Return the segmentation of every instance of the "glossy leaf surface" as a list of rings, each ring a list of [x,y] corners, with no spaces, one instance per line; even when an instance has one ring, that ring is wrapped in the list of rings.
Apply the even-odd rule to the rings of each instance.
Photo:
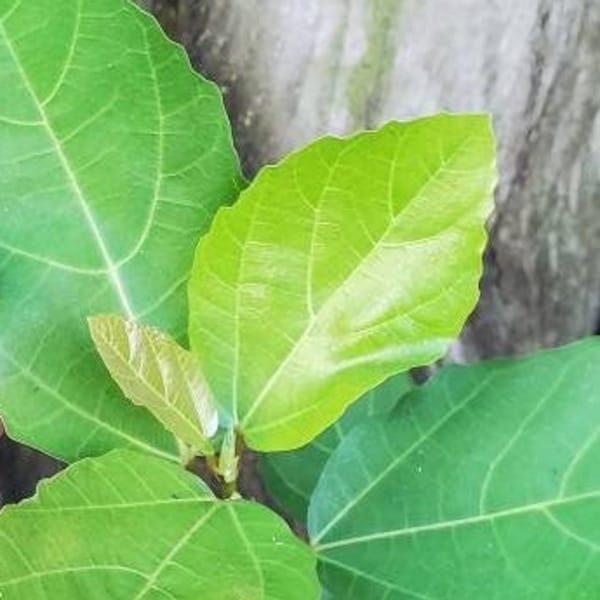
[[[521,359],[493,361],[475,366],[446,368],[428,384],[408,396],[392,421],[371,423],[352,432],[329,461],[312,499],[309,514],[309,531],[320,557],[322,582],[336,600],[355,598],[478,600],[482,598],[580,600],[596,597],[600,589],[600,387],[600,337]]]
[[[169,599],[238,600],[315,600],[319,597],[314,554],[307,545],[295,538],[281,519],[263,506],[244,501],[217,501],[199,479],[171,462],[121,449],[99,458],[81,461],[41,487],[37,498],[4,509],[0,516],[0,590],[3,600],[165,600]]]
[[[126,445],[168,456],[177,454],[172,436],[145,410],[128,403],[108,376],[94,349],[85,321],[87,315],[112,312],[157,326],[179,339],[185,336],[187,321],[185,286],[195,247],[217,207],[235,198],[239,185],[238,165],[219,91],[192,71],[182,49],[167,40],[154,20],[125,0],[0,0],[0,413],[10,435],[67,461]]]
[[[91,335],[102,358],[112,377],[119,385],[125,396],[136,404],[147,407],[163,425],[181,441],[206,454],[214,454],[209,440],[216,432],[218,425],[218,414],[196,358],[165,334],[153,328],[144,326],[115,315],[101,315],[88,319]]]
[[[348,139],[324,138],[287,157],[279,165],[264,169],[231,209],[220,210],[208,235],[199,244],[190,285],[190,341],[200,360],[216,399],[240,428],[251,448],[266,451],[291,449],[303,445],[331,424],[350,403],[391,375],[432,361],[444,353],[476,302],[485,235],[484,222],[491,209],[495,170],[495,151],[489,120],[485,115],[444,115],[388,125],[377,131],[362,133]]]
[[[389,413],[397,404],[399,399],[415,386],[409,373],[402,373],[392,377],[368,392],[349,408],[342,418],[307,445],[297,450],[282,452],[270,453],[263,456],[261,462],[261,470],[269,493],[279,501],[282,506],[301,522],[306,522],[308,504],[313,491],[327,461],[338,446],[355,426],[366,422],[372,417]]]

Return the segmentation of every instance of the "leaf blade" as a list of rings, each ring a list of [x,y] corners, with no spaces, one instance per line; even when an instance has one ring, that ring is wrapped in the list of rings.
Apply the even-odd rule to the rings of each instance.
[[[209,440],[215,434],[218,427],[218,414],[213,404],[210,392],[195,357],[176,343],[173,339],[156,329],[144,326],[116,315],[104,315],[88,318],[89,329],[96,347],[111,375],[118,384],[126,397],[136,404],[148,408],[161,423],[182,442],[202,451],[205,455],[215,453]]]
[[[194,248],[217,206],[234,198],[240,187],[239,169],[221,99],[216,87],[195,75],[182,51],[165,38],[154,20],[130,3],[112,0],[100,4],[89,1],[16,3],[1,1],[0,60],[3,64],[0,85],[4,91],[0,123],[0,170],[3,219],[0,225],[0,266],[4,289],[0,303],[0,412],[11,436],[67,461],[104,452],[115,447],[133,447],[175,458],[177,454],[172,437],[143,409],[130,406],[110,382],[93,352],[84,320],[89,313],[112,312],[136,316],[167,330],[178,339],[185,335],[187,309],[184,290]],[[58,421],[69,421],[69,428],[57,428]],[[97,392],[81,394],[92,383]]]
[[[195,352],[204,359],[208,379],[218,401],[240,427],[250,447],[265,451],[292,449],[307,442],[337,418],[346,405],[390,375],[438,358],[458,331],[475,302],[485,236],[483,225],[491,206],[491,191],[495,181],[493,140],[488,119],[481,115],[441,115],[406,123],[392,123],[375,132],[363,133],[348,139],[324,138],[288,157],[278,165],[263,170],[233,208],[219,212],[208,235],[199,244],[190,284],[190,341]],[[265,323],[270,327],[268,339],[264,337]]]
[[[128,600],[162,597],[232,600],[239,597],[276,600],[288,597],[300,600],[318,597],[314,553],[294,537],[282,520],[263,507],[246,501],[225,502],[215,499],[201,481],[174,464],[125,450],[117,450],[100,458],[81,461],[49,482],[42,484],[38,497],[2,511],[0,518],[2,538],[10,541],[0,547],[0,589],[7,600],[27,597],[33,600],[51,597]],[[285,582],[293,584],[288,590]]]
[[[323,583],[338,599],[343,597],[348,584],[365,596],[388,592],[389,598],[424,597],[474,598],[497,595],[516,600],[531,594],[549,599],[585,597],[598,588],[598,555],[600,532],[596,526],[600,512],[600,479],[594,465],[600,448],[597,430],[600,403],[595,384],[598,378],[599,338],[592,339],[521,359],[493,361],[474,366],[445,369],[421,390],[413,393],[392,422],[373,424],[355,431],[328,465],[310,504],[309,529],[321,559]],[[366,474],[356,463],[369,464]]]

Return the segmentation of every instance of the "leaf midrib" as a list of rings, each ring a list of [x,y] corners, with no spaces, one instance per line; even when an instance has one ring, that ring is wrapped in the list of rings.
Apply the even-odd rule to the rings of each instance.
[[[567,506],[573,503],[593,499],[600,499],[600,491],[582,493],[566,498],[560,497],[544,501],[492,512],[483,515],[479,514],[474,516],[427,524],[411,527],[363,535],[314,546],[317,551],[319,551],[378,540],[408,536],[431,531],[438,531],[468,525],[483,523],[513,516],[517,516],[537,511],[543,512],[556,507]]]
[[[40,116],[41,123],[51,142],[71,188],[77,200],[90,231],[105,265],[109,281],[124,312],[128,318],[134,319],[136,316],[128,297],[118,269],[103,238],[100,230],[75,173],[66,155],[62,146],[51,125],[44,106],[36,94],[32,84],[24,69],[2,21],[0,21],[0,33],[4,39],[6,47],[25,86]]]
[[[159,579],[165,569],[172,564],[176,556],[186,545],[193,537],[220,508],[219,504],[215,504],[207,512],[200,516],[178,541],[161,560],[155,568],[152,573],[148,575],[147,581],[134,598],[134,600],[140,600],[145,597],[148,593],[155,589]]]
[[[312,541],[316,544],[343,518],[393,470],[434,434],[439,430],[459,412],[469,405],[472,399],[491,383],[494,373],[491,373],[476,385],[474,389],[460,402],[451,408],[440,420],[436,422],[426,431],[421,435],[406,449],[392,460],[388,466],[384,469],[365,486],[358,494],[348,501],[326,525],[318,532],[311,536]]]
[[[111,350],[134,381],[140,384],[154,397],[158,409],[163,408],[169,409],[176,415],[200,438],[204,439],[202,426],[198,418],[194,422],[180,407],[176,401],[169,401],[169,396],[166,390],[162,392],[154,386],[146,376],[143,370],[136,371],[133,366],[120,351],[117,343],[113,344],[106,336],[104,341],[108,349]],[[148,347],[152,353],[155,361],[155,367],[162,379],[163,375],[160,369],[160,360],[153,342],[145,333],[142,333],[148,344]],[[179,368],[179,372],[181,380],[186,386],[191,395],[191,391],[187,379],[183,372],[175,352],[173,356]],[[151,405],[129,398],[134,404],[150,408]],[[192,400],[190,396],[190,404]]]
[[[443,171],[461,152],[466,144],[472,140],[473,135],[469,134],[452,152],[427,179],[402,210],[392,216],[387,227],[375,244],[356,265],[340,285],[325,299],[316,313],[308,321],[304,330],[290,350],[266,382],[240,423],[240,428],[247,431],[249,421],[262,404],[270,391],[276,384],[279,377],[285,370],[290,361],[304,342],[310,335],[329,305],[334,301],[340,290],[346,287],[356,274],[378,251],[383,241],[390,233],[396,221],[404,210],[421,197],[424,192],[437,178]],[[291,413],[285,419],[292,419]]]

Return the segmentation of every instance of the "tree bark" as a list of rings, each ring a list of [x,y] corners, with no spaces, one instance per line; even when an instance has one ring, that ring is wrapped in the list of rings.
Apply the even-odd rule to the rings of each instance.
[[[10,441],[7,437],[0,437],[0,507],[5,503],[15,502],[32,494],[38,481],[43,478],[53,475],[62,468],[62,464],[49,458],[38,452]]]

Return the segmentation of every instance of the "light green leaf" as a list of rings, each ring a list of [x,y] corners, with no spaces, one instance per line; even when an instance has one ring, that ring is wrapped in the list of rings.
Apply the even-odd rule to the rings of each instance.
[[[198,355],[214,395],[244,435],[249,447],[265,451],[292,449],[308,442],[335,420],[349,404],[390,375],[430,362],[443,354],[476,302],[485,235],[484,222],[491,208],[495,174],[494,141],[486,115],[441,115],[404,123],[390,123],[378,131],[362,133],[347,139],[326,137],[287,157],[277,166],[264,169],[231,209],[220,210],[208,235],[200,242],[190,283],[190,342]]]
[[[372,423],[354,430],[342,443],[325,468],[309,507],[309,532],[320,557],[322,581],[335,599],[357,598],[472,600],[499,598],[503,600],[580,600],[598,597],[600,585],[600,337],[521,359],[493,361],[475,366],[446,368],[426,385],[409,395],[394,419]]]
[[[125,396],[135,403],[148,408],[163,425],[181,441],[207,454],[215,454],[209,440],[216,432],[218,427],[218,414],[196,358],[168,336],[160,331],[114,315],[100,315],[88,319],[91,334],[97,349],[114,380],[118,383]]]
[[[146,410],[127,403],[107,374],[94,349],[84,318],[90,314],[115,313],[160,327],[178,339],[184,338],[187,325],[185,286],[197,242],[218,206],[231,201],[238,192],[240,176],[220,95],[216,87],[194,74],[182,50],[167,40],[153,19],[125,0],[0,0],[0,359],[0,414],[11,436],[67,461],[83,456],[100,454],[114,447],[135,447],[171,457],[177,454],[173,438]]]
[[[261,470],[268,492],[288,511],[298,520],[302,522],[306,521],[309,500],[328,459],[340,443],[356,425],[366,422],[371,417],[389,413],[397,404],[399,399],[414,387],[414,383],[409,373],[402,373],[390,378],[366,394],[348,409],[341,419],[301,449],[284,452],[269,453],[262,456]]]
[[[50,481],[42,484],[37,498],[3,510],[0,516],[0,589],[3,600],[171,600],[316,600],[319,596],[314,554],[308,546],[293,536],[285,523],[265,507],[245,501],[220,501],[214,498],[200,480],[176,465],[160,459],[121,449],[99,458],[81,461]]]

